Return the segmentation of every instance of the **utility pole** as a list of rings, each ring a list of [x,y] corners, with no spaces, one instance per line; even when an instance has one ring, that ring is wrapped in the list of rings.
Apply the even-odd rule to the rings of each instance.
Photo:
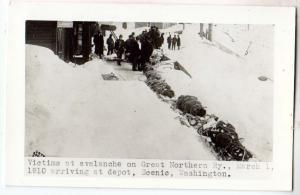
[[[127,23],[125,22],[122,23],[122,28],[125,29],[127,29]]]
[[[214,24],[210,23],[208,29],[208,40],[211,41],[212,41],[212,37],[213,25]]]
[[[204,34],[203,27],[204,26],[203,23],[200,23],[200,36],[202,39]]]

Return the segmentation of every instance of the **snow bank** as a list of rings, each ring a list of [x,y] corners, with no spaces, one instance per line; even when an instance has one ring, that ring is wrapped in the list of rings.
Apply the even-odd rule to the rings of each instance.
[[[137,81],[104,81],[100,74],[113,72],[117,75],[121,75],[126,80],[127,76],[132,78],[135,73],[128,68],[128,64],[123,64],[122,67],[96,59],[81,66],[75,66],[71,63],[67,64],[60,60],[48,49],[36,46],[26,45],[26,140],[25,155],[30,156],[36,149],[47,156],[64,157],[87,157],[110,158],[142,158],[165,159],[193,159],[212,160],[216,158],[199,139],[195,132],[175,121],[176,114],[172,112],[168,105],[161,102],[151,90],[143,82]]]
[[[247,60],[248,66],[253,66],[254,63],[256,68],[258,73],[272,79],[273,77],[273,73],[272,69],[273,65],[273,40],[274,32],[273,25],[230,25],[218,24],[214,26],[213,33],[213,41],[225,46],[242,57],[243,57],[246,62]]]

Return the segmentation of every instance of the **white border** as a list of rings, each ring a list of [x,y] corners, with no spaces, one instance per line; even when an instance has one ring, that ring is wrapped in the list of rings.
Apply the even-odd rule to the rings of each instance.
[[[295,14],[295,8],[269,7],[238,7],[174,5],[103,4],[63,3],[12,3],[9,8],[8,38],[7,67],[7,88],[6,133],[5,137],[6,143],[6,184],[11,185],[56,186],[94,187],[155,188],[200,189],[232,189],[239,190],[243,189],[268,190],[290,190],[292,183],[292,152],[293,130],[294,52]],[[273,161],[274,173],[271,180],[213,180],[209,179],[200,181],[187,179],[151,179],[139,178],[135,179],[93,178],[32,178],[24,177],[23,167],[24,163],[25,93],[25,19],[80,21],[129,21],[191,22],[241,24],[275,24],[274,53],[274,135]]]

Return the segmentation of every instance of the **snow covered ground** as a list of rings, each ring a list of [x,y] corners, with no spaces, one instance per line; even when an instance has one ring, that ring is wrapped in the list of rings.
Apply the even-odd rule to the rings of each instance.
[[[213,155],[199,139],[195,132],[184,126],[174,119],[177,115],[148,88],[145,83],[138,80],[138,78],[143,79],[142,73],[131,71],[131,67],[127,63],[119,67],[114,63],[109,63],[95,59],[81,66],[75,66],[71,63],[67,64],[62,61],[49,50],[40,46],[26,45],[26,140],[25,155],[30,156],[36,149],[47,156],[66,157],[128,158],[178,159],[194,159],[211,160],[216,159]],[[104,81],[100,75],[113,72],[126,81]],[[129,81],[125,78],[136,78],[136,81]]]
[[[144,84],[145,77],[139,72],[133,72],[130,65],[125,63],[120,67],[114,62],[110,63],[95,59],[81,66],[76,66],[71,63],[67,64],[60,60],[49,50],[37,46],[27,45],[26,50],[26,155],[31,155],[33,151],[38,150],[48,156],[75,157],[128,158],[192,159],[211,160],[215,158],[208,147],[202,142],[196,132],[191,128],[181,125],[179,121],[175,119],[178,115],[172,111],[168,105],[158,99],[154,93]],[[198,34],[199,30],[199,24],[187,24],[181,36],[181,50],[172,51],[167,49],[166,40],[168,34],[182,29],[182,25],[176,25],[160,31],[165,32],[165,43],[163,48],[166,55],[182,64],[192,76],[192,79],[181,71],[174,70],[171,64],[163,63],[158,65],[158,70],[175,92],[176,96],[185,95],[194,95],[206,106],[208,113],[217,115],[223,120],[231,123],[235,126],[240,137],[245,139],[242,143],[261,161],[272,161],[272,142],[273,70],[273,30],[273,26],[243,25],[219,25],[214,26],[213,42],[202,40]],[[116,34],[122,33],[125,39],[132,31],[138,33],[145,28],[134,29],[130,27],[126,30],[118,28]],[[122,81],[104,81],[100,75],[113,72]],[[260,75],[270,78],[266,81],[259,81]]]

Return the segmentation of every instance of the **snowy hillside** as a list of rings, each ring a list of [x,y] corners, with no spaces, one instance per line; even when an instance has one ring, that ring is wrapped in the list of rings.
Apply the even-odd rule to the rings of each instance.
[[[250,66],[261,74],[269,78],[273,79],[273,73],[272,69],[273,65],[273,25],[226,25],[218,24],[214,26],[213,37],[214,42],[225,46],[232,51],[237,54],[247,62],[248,66]]]

